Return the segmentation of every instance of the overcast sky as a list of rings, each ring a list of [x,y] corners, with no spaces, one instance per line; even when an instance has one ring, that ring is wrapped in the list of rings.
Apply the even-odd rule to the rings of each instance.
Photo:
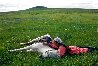
[[[37,6],[45,6],[49,8],[79,8],[92,9],[98,9],[98,0],[0,0],[0,12],[12,11],[23,10],[31,8]]]

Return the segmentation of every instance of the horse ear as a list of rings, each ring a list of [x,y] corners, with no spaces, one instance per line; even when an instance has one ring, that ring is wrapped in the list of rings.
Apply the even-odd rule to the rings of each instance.
[[[45,35],[43,36],[46,36],[50,37],[50,35],[48,33]]]
[[[49,36],[50,36],[48,33],[46,34]]]

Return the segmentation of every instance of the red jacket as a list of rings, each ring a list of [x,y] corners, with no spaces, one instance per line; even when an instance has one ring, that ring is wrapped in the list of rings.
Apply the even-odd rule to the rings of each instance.
[[[49,46],[52,48],[56,49],[60,48],[55,44],[51,43]]]
[[[59,45],[58,52],[61,57],[63,57],[64,56],[67,50],[65,46],[61,45],[60,47]]]
[[[61,57],[64,56],[67,50],[65,46],[62,45],[58,46],[57,45],[57,44],[52,43],[51,42],[50,47],[55,49],[58,50],[58,53]]]
[[[60,45],[59,48],[57,45],[52,43],[51,45],[50,43],[50,47],[58,50],[58,55],[59,53],[61,57],[65,55],[67,51],[69,54],[79,54],[88,52],[88,48],[82,48],[75,46],[69,46],[65,47],[64,45]]]

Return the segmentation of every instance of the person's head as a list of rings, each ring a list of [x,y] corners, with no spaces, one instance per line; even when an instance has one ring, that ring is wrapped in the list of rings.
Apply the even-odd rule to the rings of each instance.
[[[63,44],[62,40],[58,37],[57,37],[55,38],[54,38],[53,42],[54,42],[59,45],[62,45]]]

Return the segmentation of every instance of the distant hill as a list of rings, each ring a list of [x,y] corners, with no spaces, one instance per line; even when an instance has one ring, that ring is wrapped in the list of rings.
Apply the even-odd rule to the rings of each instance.
[[[18,12],[19,13],[23,13],[36,12],[41,12],[42,14],[42,12],[55,13],[63,13],[61,12],[68,13],[98,13],[98,9],[90,9],[76,8],[48,8],[44,6],[35,6],[37,7],[28,8],[30,9],[16,11],[4,12],[4,15],[6,13],[14,13]],[[0,16],[1,15],[3,12],[0,12]]]
[[[22,11],[30,12],[28,11],[35,11],[39,12],[37,11],[46,12],[51,12],[49,13],[57,12],[62,13],[60,12],[69,13],[98,13],[98,9],[89,9],[77,8],[49,8],[42,6],[35,6],[37,7],[33,7]]]
[[[35,6],[37,7],[32,7],[35,8],[48,8],[44,6]]]

